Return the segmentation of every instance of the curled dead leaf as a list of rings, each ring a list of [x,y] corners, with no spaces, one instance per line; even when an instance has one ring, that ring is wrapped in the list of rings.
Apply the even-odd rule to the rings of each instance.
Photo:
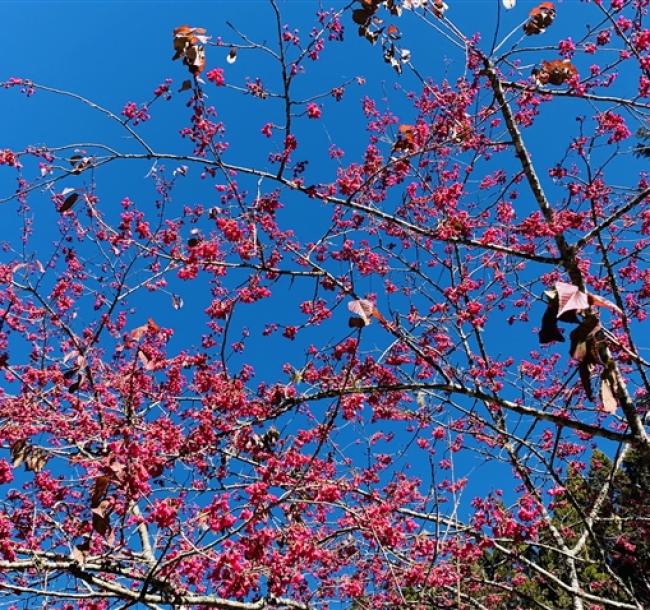
[[[366,299],[358,299],[360,300],[355,300],[348,303],[348,310],[352,313],[359,317],[363,324],[365,326],[370,324],[372,315],[375,308],[374,304],[370,301]]]
[[[555,341],[564,342],[565,338],[560,331],[557,323],[558,315],[558,299],[554,298],[549,303],[544,313],[540,330],[538,334],[540,344],[546,344]]]
[[[349,319],[349,326],[354,327],[360,327],[358,322],[352,322],[352,320],[360,320],[363,326],[367,326],[370,322],[372,317],[385,324],[387,323],[383,315],[381,314],[372,301],[365,299],[359,299],[348,302],[348,307],[349,311],[359,317]]]
[[[200,231],[195,228],[190,231],[190,236],[187,241],[187,247],[192,248],[198,246],[202,239]]]
[[[601,380],[600,391],[600,395],[602,403],[602,410],[612,414],[616,413],[618,403],[615,394],[616,382],[609,379],[604,371]]]
[[[60,213],[64,213],[72,208],[74,204],[75,204],[79,197],[79,193],[75,192],[66,197],[62,205],[60,206],[59,211]]]
[[[90,548],[89,540],[81,544],[73,546],[70,555],[71,559],[75,561],[83,568],[85,564]]]
[[[386,29],[386,35],[392,40],[397,40],[401,37],[401,33],[399,29],[395,25],[391,24]]]
[[[607,299],[600,296],[589,293],[588,296],[589,304],[592,306],[597,306],[604,307],[608,309],[621,315],[623,314],[622,310],[615,304]]]
[[[431,9],[435,17],[441,19],[444,17],[444,13],[449,9],[448,5],[442,0],[434,0]]]
[[[578,72],[574,65],[567,59],[560,59],[549,61],[542,61],[541,67],[533,70],[533,75],[540,85],[552,84],[553,85],[561,85],[574,76],[578,74]]]
[[[146,324],[140,326],[132,330],[130,334],[130,337],[138,342],[147,332],[156,332],[161,329],[158,324],[151,318],[149,318]]]
[[[182,25],[174,29],[173,36],[173,44],[175,53],[172,60],[183,58],[183,64],[187,66],[191,74],[197,77],[203,70],[205,66],[205,54],[204,45],[209,39],[204,28],[192,27],[186,25]]]
[[[584,360],[580,362],[578,369],[581,382],[584,390],[589,400],[593,401],[594,399],[591,383],[591,370],[592,368],[590,364]]]
[[[528,21],[524,24],[523,29],[526,35],[535,35],[544,33],[546,29],[553,23],[556,15],[556,10],[552,2],[542,2],[530,11]]]
[[[13,467],[18,468],[24,461],[27,454],[29,450],[29,446],[26,440],[20,439],[11,445],[10,452]]]
[[[110,530],[110,523],[109,510],[110,502],[107,500],[102,500],[98,506],[94,508],[91,508],[92,518],[92,526],[94,530],[102,536],[105,536]]]
[[[416,149],[415,140],[415,126],[406,124],[399,125],[399,132],[397,141],[393,144],[393,151],[398,151],[396,150],[411,152]]]
[[[92,159],[91,157],[86,157],[76,154],[70,157],[69,161],[72,167],[71,173],[75,175],[79,174],[90,166]]]
[[[108,489],[112,479],[109,476],[104,475],[96,477],[94,484],[91,494],[90,502],[91,508],[95,508],[99,506],[101,502],[105,499]]]
[[[26,470],[38,473],[43,469],[49,458],[46,451],[38,447],[34,447],[24,439],[20,439],[11,445],[10,452],[13,467],[17,468],[24,463]]]
[[[48,456],[46,452],[39,448],[33,448],[32,446],[31,450],[25,459],[25,467],[27,471],[32,471],[35,473],[39,473],[44,467],[48,460]]]
[[[598,360],[595,351],[595,342],[594,335],[600,329],[600,325],[598,319],[594,317],[589,317],[579,324],[570,334],[570,353],[571,357],[578,361],[583,361],[589,356],[588,360],[595,364]]]

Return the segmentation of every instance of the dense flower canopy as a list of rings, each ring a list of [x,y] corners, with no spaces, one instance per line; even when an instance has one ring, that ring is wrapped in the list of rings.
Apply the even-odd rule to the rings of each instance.
[[[6,226],[0,263],[0,485],[0,596],[5,607],[98,610],[130,608],[312,609],[549,608],[641,610],[650,603],[650,584],[632,565],[648,566],[650,439],[646,428],[650,389],[646,316],[650,299],[650,186],[647,169],[650,99],[649,0],[553,2],[430,0],[357,0],[298,11],[291,2],[267,1],[253,20],[239,7],[230,20],[175,22],[166,36],[165,73],[152,75],[134,47],[128,52],[150,95],[111,106],[73,89],[18,74],[3,81],[0,99],[36,112],[54,132],[48,104],[70,107],[64,141],[47,133],[0,150],[1,198]],[[87,113],[98,136],[86,139],[76,113]]]

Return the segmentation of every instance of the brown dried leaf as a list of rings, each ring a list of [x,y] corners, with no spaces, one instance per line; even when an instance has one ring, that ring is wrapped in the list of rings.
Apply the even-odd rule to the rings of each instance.
[[[111,482],[111,477],[103,475],[96,478],[91,495],[90,504],[92,508],[97,508],[105,498],[108,488]]]
[[[11,456],[12,460],[12,467],[17,468],[22,464],[29,453],[30,449],[31,449],[26,440],[22,439],[12,444],[10,451]]]
[[[44,467],[48,460],[48,455],[44,450],[37,448],[32,447],[29,453],[25,459],[25,467],[27,471],[32,471],[35,473],[39,473]]]
[[[401,37],[401,33],[397,26],[390,24],[386,29],[386,35],[392,40],[397,40]]]
[[[358,317],[350,317],[348,321],[348,326],[352,328],[362,328],[366,326],[366,325],[363,319]]]
[[[543,316],[540,330],[538,334],[540,344],[546,344],[555,341],[564,342],[565,338],[560,331],[557,324],[558,299],[556,298],[550,301]]]
[[[605,375],[601,378],[600,395],[602,403],[602,409],[607,412],[612,414],[616,413],[618,405],[611,382]]]
[[[76,393],[79,389],[81,385],[83,379],[81,375],[79,375],[76,381],[69,386],[68,388],[68,392],[71,393]]]
[[[434,0],[431,9],[433,13],[437,18],[442,19],[446,10],[448,9],[448,5],[442,0]]]
[[[89,544],[85,543],[81,545],[73,546],[72,550],[70,555],[72,560],[76,561],[83,569],[87,557],[89,548]]]
[[[66,197],[63,203],[59,209],[59,213],[63,213],[71,209],[78,199],[80,195],[75,192]]]
[[[144,369],[148,371],[154,370],[155,366],[152,362],[148,355],[140,349],[138,351],[138,357],[143,365]]]
[[[578,368],[581,382],[584,390],[589,400],[593,402],[594,398],[593,393],[591,385],[591,365],[584,360],[580,363]]]
[[[542,66],[533,72],[539,84],[544,85],[548,84],[561,85],[574,76],[578,74],[578,72],[574,65],[567,59],[560,59],[549,61],[542,61]]]
[[[366,299],[359,299],[348,302],[348,310],[352,313],[360,317],[364,324],[365,325],[371,324],[370,323],[375,307],[373,303]]]
[[[374,12],[375,11],[367,8],[357,9],[353,11],[352,16],[354,22],[359,25],[364,26],[369,22]]]
[[[158,324],[151,318],[149,318],[146,324],[137,327],[131,331],[130,335],[132,339],[137,341],[141,340],[144,335],[148,332],[156,332],[161,329]]]
[[[587,352],[587,341],[600,327],[599,320],[594,317],[588,317],[581,324],[570,333],[570,353],[571,357],[577,360],[582,360]]]
[[[91,509],[92,515],[92,526],[94,530],[102,536],[105,536],[110,530],[110,520],[106,511],[108,507],[108,501],[104,500],[99,507]]]
[[[69,161],[72,167],[71,173],[75,175],[79,175],[83,171],[88,168],[91,162],[91,157],[83,157],[78,154],[76,154],[69,158]]]
[[[529,14],[529,19],[523,27],[525,34],[529,36],[543,33],[554,21],[556,14],[555,8],[552,2],[543,2],[532,9]]]

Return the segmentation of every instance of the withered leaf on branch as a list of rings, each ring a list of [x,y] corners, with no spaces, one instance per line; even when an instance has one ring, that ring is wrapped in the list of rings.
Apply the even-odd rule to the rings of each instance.
[[[78,199],[80,194],[74,191],[72,194],[68,195],[59,209],[59,213],[63,213],[71,209]]]
[[[380,35],[380,31],[374,31],[364,26],[359,26],[359,35],[366,38],[370,43],[374,45],[378,39]]]
[[[83,378],[80,374],[75,381],[68,388],[68,392],[73,394],[77,392],[81,386],[82,380],[83,382]]]
[[[593,306],[604,307],[619,314],[623,313],[617,305],[601,296],[581,291],[577,286],[559,281],[555,283],[554,290],[546,291],[546,295],[552,302],[555,298],[558,302],[557,318],[561,320],[570,322],[576,320],[575,313],[583,311]]]
[[[176,294],[172,294],[172,305],[173,309],[178,310],[180,310],[184,305],[184,303],[183,298]]]
[[[558,60],[542,61],[541,67],[533,69],[533,74],[535,78],[540,85],[552,84],[553,85],[561,85],[574,76],[578,74],[576,67],[567,59],[556,59]]]
[[[636,134],[639,139],[644,142],[639,144],[634,150],[636,156],[641,157],[646,157],[650,158],[650,128],[642,127],[637,130]]]
[[[110,520],[108,512],[109,504],[110,504],[108,500],[102,500],[98,506],[91,509],[92,517],[92,526],[94,530],[102,536],[104,536],[110,531]]]
[[[573,359],[580,361],[587,360],[593,363],[597,363],[597,354],[594,353],[595,347],[595,341],[593,336],[600,327],[599,320],[592,316],[587,318],[577,327],[570,333],[570,354]]]
[[[204,45],[209,39],[204,28],[192,27],[185,25],[174,28],[174,47],[175,53],[172,60],[183,58],[183,64],[187,66],[191,74],[197,77],[203,70],[205,66],[205,54]]]
[[[589,400],[593,402],[594,398],[593,393],[591,385],[591,366],[585,359],[579,363],[578,369],[581,382],[584,390]]]
[[[370,301],[366,299],[358,299],[360,300],[355,300],[348,303],[348,310],[352,313],[358,316],[365,326],[370,324],[375,308],[374,304]]]
[[[391,15],[399,17],[401,16],[403,7],[401,2],[398,0],[386,0],[386,7],[389,11]]]
[[[26,470],[31,471],[35,473],[39,473],[44,467],[48,460],[48,455],[44,450],[37,448],[32,447],[30,452],[25,458],[25,466]]]
[[[523,27],[525,34],[529,36],[532,35],[542,34],[554,21],[556,14],[556,10],[552,2],[543,2],[532,9],[529,14],[529,19]]]
[[[136,328],[131,331],[130,336],[133,340],[137,341],[141,340],[144,335],[148,332],[156,332],[160,330],[160,326],[151,318],[149,318],[146,323]]]
[[[558,318],[557,314],[558,310],[558,299],[553,299],[548,305],[544,313],[540,330],[538,334],[540,344],[546,344],[555,341],[564,342],[565,338],[560,331],[557,322]]]
[[[94,484],[91,494],[90,505],[92,516],[92,526],[94,530],[104,537],[110,529],[110,522],[108,510],[110,506],[110,501],[106,498],[109,487],[112,481],[112,476],[102,475],[96,478]]]
[[[402,150],[411,151],[415,149],[415,140],[416,130],[414,125],[403,124],[399,126],[399,133],[398,138],[393,147],[394,150]]]
[[[63,375],[64,379],[69,380],[73,377],[78,374],[79,370],[76,366],[72,368],[67,370]]]
[[[539,332],[539,340],[542,345],[554,341],[565,341],[557,325],[557,320],[564,322],[579,323],[578,313],[583,312],[592,306],[598,306],[605,307],[620,314],[621,310],[613,303],[602,297],[581,291],[577,286],[562,282],[556,282],[554,290],[545,291],[545,295],[549,298],[548,305],[543,317],[541,328]],[[585,341],[587,336],[596,329],[588,325],[596,323],[592,321],[587,325],[582,325],[572,333],[572,339],[571,356],[580,361],[586,349]]]
[[[612,414],[616,413],[618,403],[614,393],[618,388],[616,380],[614,376],[608,377],[606,369],[601,376],[600,395],[602,403],[602,409],[607,412]]]
[[[84,157],[78,154],[76,154],[70,157],[69,161],[73,169],[71,170],[72,174],[77,175],[90,166],[91,161],[91,157]]]
[[[27,453],[29,450],[29,446],[26,440],[22,439],[12,444],[11,447],[10,452],[12,460],[12,467],[17,468],[23,463]]]
[[[366,324],[362,318],[356,317],[350,317],[348,321],[348,326],[352,328],[362,328],[366,326]]]
[[[72,559],[78,563],[83,567],[86,561],[90,548],[90,540],[88,537],[84,542],[78,545],[73,546],[70,555],[71,559]]]
[[[104,475],[96,477],[95,481],[91,495],[91,508],[95,508],[99,506],[101,502],[105,497],[109,486],[111,482],[111,477]]]
[[[445,11],[449,8],[447,4],[442,0],[434,0],[431,9],[433,13],[437,18],[442,19],[444,16]]]
[[[198,229],[194,228],[190,233],[190,236],[187,241],[187,245],[189,248],[193,248],[197,246],[202,241],[202,237]]]
[[[401,33],[397,27],[397,26],[391,24],[387,27],[386,31],[386,35],[392,40],[397,40],[401,37]]]
[[[565,313],[571,311],[579,311],[588,309],[589,305],[587,294],[579,290],[578,286],[561,282],[556,282],[555,287],[558,300],[558,309],[557,316],[559,317]]]
[[[40,472],[48,461],[49,457],[47,453],[42,449],[34,447],[25,440],[22,439],[17,441],[11,446],[10,453],[12,460],[12,467],[17,468],[24,463],[26,471],[32,471],[36,473]]]

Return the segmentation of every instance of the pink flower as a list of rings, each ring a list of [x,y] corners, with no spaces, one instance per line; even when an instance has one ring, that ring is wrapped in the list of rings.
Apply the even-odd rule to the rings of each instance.
[[[8,483],[13,480],[13,476],[12,469],[9,463],[4,459],[0,459],[0,484]]]
[[[559,43],[559,50],[561,54],[565,57],[571,57],[576,49],[576,46],[571,37],[570,37],[565,40],[561,40]]]
[[[322,112],[320,107],[316,104],[312,102],[307,105],[307,116],[311,119],[317,119],[321,117]]]
[[[268,138],[272,137],[272,123],[265,123],[261,130],[261,133]]]
[[[217,86],[223,86],[225,83],[224,73],[222,68],[214,68],[206,73],[206,79],[210,82],[214,83]]]
[[[142,104],[139,108],[135,102],[127,102],[122,111],[122,115],[126,117],[129,121],[133,120],[133,125],[135,126],[150,119],[151,118],[146,104]]]

